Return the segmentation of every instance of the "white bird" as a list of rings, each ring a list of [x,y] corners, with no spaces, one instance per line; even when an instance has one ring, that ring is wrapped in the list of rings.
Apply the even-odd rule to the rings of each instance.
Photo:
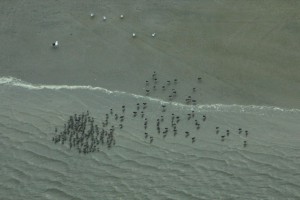
[[[54,41],[56,42],[52,43],[52,46],[55,48],[59,47],[58,46],[58,41]]]
[[[124,15],[120,15],[120,18],[123,19],[124,17]]]
[[[103,16],[103,21],[107,20],[106,19],[106,16]]]
[[[156,33],[152,33],[152,37],[155,37]]]
[[[136,37],[136,34],[134,33],[133,32],[132,37]]]
[[[93,13],[91,13],[90,16],[92,18],[96,15]]]

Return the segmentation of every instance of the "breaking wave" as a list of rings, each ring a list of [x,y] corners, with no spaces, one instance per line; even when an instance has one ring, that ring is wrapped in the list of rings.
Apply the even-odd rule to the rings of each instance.
[[[124,95],[133,97],[137,99],[142,99],[150,101],[157,102],[161,104],[167,104],[187,109],[196,110],[204,110],[230,112],[245,112],[249,113],[256,112],[254,113],[261,112],[271,111],[284,112],[296,112],[296,113],[300,112],[300,109],[289,109],[272,106],[243,105],[231,104],[233,105],[217,104],[191,105],[187,105],[182,103],[165,101],[161,99],[152,97],[135,94],[129,93],[123,91],[113,90],[109,90],[105,88],[100,87],[96,87],[88,85],[53,85],[35,84],[29,83],[20,79],[13,77],[0,77],[0,85],[5,86],[15,87],[19,87],[31,90],[47,90],[45,89],[52,90],[85,90],[98,91],[103,92],[110,95]]]

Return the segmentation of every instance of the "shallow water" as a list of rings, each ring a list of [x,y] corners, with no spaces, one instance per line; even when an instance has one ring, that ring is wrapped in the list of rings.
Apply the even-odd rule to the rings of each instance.
[[[105,89],[86,86],[65,86],[35,85],[8,77],[1,77],[0,82],[0,167],[0,199],[162,199],[241,199],[300,199],[300,165],[299,128],[300,110],[261,106],[223,105],[204,105],[190,106],[175,102],[169,103],[156,98],[146,97],[118,91],[110,91]],[[89,111],[99,126],[111,108],[117,113],[121,114],[121,105],[126,105],[124,128],[115,130],[116,144],[113,148],[100,147],[102,151],[85,155],[69,149],[66,145],[54,144],[51,140],[54,134],[54,128],[62,129],[71,114]],[[181,117],[177,127],[178,133],[175,137],[170,130],[166,138],[156,132],[156,119],[163,115],[164,119],[160,126],[171,128],[171,113]],[[132,112],[136,110],[136,103],[146,102],[148,106],[144,111],[148,122],[147,132],[154,138],[152,145],[144,136],[143,120],[139,112],[137,117],[133,117]],[[188,121],[187,116],[194,109],[196,117]],[[201,127],[198,131],[194,124],[196,118],[200,123]],[[166,104],[167,109],[164,114],[161,110],[161,104]],[[116,126],[120,123],[113,120],[109,123]],[[206,122],[201,121],[203,114],[207,116]],[[220,132],[216,135],[216,126],[220,126]],[[189,131],[190,135],[186,139],[184,131]],[[196,142],[192,143],[191,137],[196,137]],[[230,135],[226,137],[226,130],[230,130]],[[221,135],[225,135],[225,140],[221,142]],[[239,135],[238,128],[242,128],[243,132]],[[249,131],[248,137],[245,136],[245,130]],[[246,139],[247,147],[242,145]]]

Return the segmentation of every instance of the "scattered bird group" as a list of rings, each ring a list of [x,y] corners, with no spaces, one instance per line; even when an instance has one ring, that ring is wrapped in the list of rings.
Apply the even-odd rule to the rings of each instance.
[[[75,148],[80,153],[86,154],[94,152],[100,151],[100,145],[105,146],[109,149],[116,144],[115,133],[117,126],[119,130],[123,129],[126,111],[126,106],[122,105],[120,112],[114,112],[114,108],[111,108],[108,113],[105,113],[105,117],[101,127],[95,123],[95,119],[89,115],[89,111],[84,113],[71,115],[68,120],[64,125],[63,131],[59,132],[57,128],[55,128],[55,135],[52,139],[54,143],[68,144],[70,149]],[[156,120],[156,127],[149,129],[149,124],[152,124],[147,117],[147,108],[148,106],[146,102],[136,103],[136,108],[132,111],[131,120],[142,120],[144,129],[144,139],[151,144],[154,142],[154,138],[161,135],[164,140],[170,133],[175,137],[181,132],[185,139],[191,138],[191,143],[196,143],[196,136],[199,135],[202,124],[206,122],[207,118],[206,114],[195,117],[195,111],[191,109],[191,112],[187,113],[186,117],[167,112],[167,104],[162,104]],[[171,101],[177,97],[177,90],[171,87],[179,83],[178,78],[174,78],[173,81],[169,80],[165,82],[161,88],[170,92],[169,99]],[[154,70],[150,81],[146,80],[146,94],[148,95],[158,88],[158,79],[157,74]],[[218,125],[215,130],[217,135],[222,132],[221,137],[221,141],[224,142],[231,134],[230,130],[222,131]],[[189,130],[179,131],[180,124],[189,122],[190,120],[193,124],[193,119],[195,129]],[[242,136],[244,133],[244,138],[247,138],[249,134],[248,130],[244,130],[238,127],[237,134]],[[186,100],[187,105],[194,102],[190,95]],[[243,145],[245,148],[247,145],[247,140],[244,140]],[[199,82],[202,80],[201,77],[197,77]],[[156,129],[157,136],[153,135]],[[194,87],[192,91],[196,90]]]
[[[52,47],[55,48],[59,47],[58,46],[58,41],[54,41],[56,42],[52,43]],[[95,13],[91,12],[93,13],[90,13],[90,18],[93,19],[95,18]],[[136,33],[133,32],[132,35],[133,39],[134,38],[137,36]],[[102,18],[103,21],[106,21],[107,19],[106,15],[105,17],[104,15]],[[120,19],[124,19],[124,15],[122,13],[120,16]],[[154,38],[156,35],[156,33],[152,33],[151,36]]]

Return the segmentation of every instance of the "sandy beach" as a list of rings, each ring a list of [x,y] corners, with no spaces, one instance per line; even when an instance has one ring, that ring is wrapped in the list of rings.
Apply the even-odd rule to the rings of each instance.
[[[47,2],[35,0],[25,1],[1,1],[1,29],[0,72],[2,76],[12,76],[33,83],[80,85],[99,86],[114,90],[121,90],[135,93],[144,94],[140,86],[149,74],[155,70],[166,80],[171,77],[176,77],[184,82],[186,88],[193,84],[193,79],[199,76],[203,77],[205,85],[201,90],[200,102],[204,104],[211,103],[268,105],[292,108],[300,108],[299,48],[298,44],[299,40],[299,1],[293,1],[201,1],[117,1],[57,1]],[[54,50],[51,45],[55,40],[59,41],[60,47]],[[96,14],[92,20],[89,16],[92,12]],[[132,38],[132,32],[136,32],[137,38]],[[103,16],[107,17],[106,21],[101,20]],[[156,38],[150,37],[155,32]],[[122,13],[124,18],[120,19]]]

